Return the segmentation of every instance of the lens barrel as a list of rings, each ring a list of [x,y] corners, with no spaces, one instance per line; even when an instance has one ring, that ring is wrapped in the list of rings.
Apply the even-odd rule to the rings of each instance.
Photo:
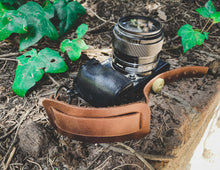
[[[129,74],[145,75],[149,73],[156,68],[159,61],[159,55],[158,55],[162,48],[164,36],[160,22],[152,18],[143,16],[138,16],[130,16],[122,17],[115,26],[113,30],[113,42],[112,40],[113,48],[113,59],[112,64],[115,69],[124,73]]]

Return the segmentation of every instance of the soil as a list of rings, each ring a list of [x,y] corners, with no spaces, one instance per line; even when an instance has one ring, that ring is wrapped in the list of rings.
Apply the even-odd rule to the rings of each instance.
[[[41,102],[45,98],[55,93],[59,85],[63,84],[72,87],[73,79],[82,64],[89,58],[95,57],[99,60],[104,60],[111,56],[112,29],[120,17],[131,14],[135,14],[154,17],[162,23],[165,37],[165,43],[161,52],[161,59],[171,64],[171,69],[188,65],[197,65],[204,66],[216,59],[220,59],[220,26],[216,24],[210,30],[209,38],[202,46],[197,46],[185,53],[183,52],[180,38],[175,38],[178,30],[182,25],[188,23],[194,27],[201,28],[205,25],[206,19],[198,15],[195,9],[204,6],[205,0],[190,1],[186,0],[155,0],[151,1],[145,0],[123,0],[119,1],[115,0],[81,0],[80,2],[87,10],[87,15],[83,16],[78,24],[85,23],[89,25],[90,30],[85,36],[85,41],[91,48],[84,52],[79,60],[75,62],[68,61],[69,69],[66,73],[46,75],[31,91],[26,98],[19,98],[12,90],[12,86],[15,74],[17,62],[9,60],[19,56],[18,51],[17,36],[13,35],[6,40],[0,42],[0,154],[1,168],[8,164],[8,169],[82,169],[148,169],[144,163],[135,155],[118,143],[108,144],[93,144],[76,141],[70,139],[57,133],[53,128],[50,123]],[[190,137],[192,125],[201,118],[200,114],[215,94],[216,94],[219,77],[210,75],[200,78],[192,78],[179,81],[165,86],[162,93],[156,94],[150,94],[150,104],[152,113],[151,118],[151,129],[149,134],[144,138],[139,140],[123,142],[123,144],[134,149],[136,153],[144,154],[147,161],[156,169],[162,169],[171,160],[175,157],[178,151],[187,141]],[[44,38],[37,44],[33,47],[39,50],[48,47],[55,50],[59,50],[59,44],[64,38],[68,38],[72,39],[75,35],[75,29],[57,42],[51,42],[48,38]],[[211,0],[219,12],[220,9],[220,0]],[[7,53],[7,57],[2,56]]]

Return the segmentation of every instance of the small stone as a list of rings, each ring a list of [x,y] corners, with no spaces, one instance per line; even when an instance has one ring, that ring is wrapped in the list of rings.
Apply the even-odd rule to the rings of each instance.
[[[157,79],[153,82],[152,89],[155,93],[159,93],[162,89],[164,85],[164,80],[165,79],[159,78]]]
[[[19,142],[19,146],[21,150],[25,153],[34,157],[37,158],[43,154],[47,151],[48,145],[50,141],[50,137],[48,133],[45,128],[40,125],[36,123],[31,120],[29,120],[23,124],[19,130],[18,134]]]
[[[215,60],[208,64],[209,69],[209,73],[216,76],[219,75],[220,75],[220,59],[216,59],[218,60]]]

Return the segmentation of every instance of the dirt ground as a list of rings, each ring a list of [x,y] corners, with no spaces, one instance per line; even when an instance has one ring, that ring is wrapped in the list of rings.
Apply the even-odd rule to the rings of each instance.
[[[41,102],[45,98],[50,97],[57,89],[62,84],[72,87],[73,79],[83,62],[89,57],[93,57],[103,60],[111,56],[112,29],[120,17],[131,14],[135,14],[154,17],[162,23],[165,39],[165,43],[161,52],[161,59],[171,64],[171,69],[188,65],[197,65],[204,66],[216,59],[220,59],[220,25],[214,25],[210,30],[209,38],[202,46],[197,46],[185,53],[183,52],[180,38],[176,38],[177,31],[183,25],[187,23],[194,27],[201,28],[205,25],[206,19],[199,16],[195,10],[196,8],[204,6],[206,0],[197,0],[193,1],[185,0],[123,0],[119,1],[115,0],[81,0],[80,2],[87,10],[87,14],[81,18],[78,24],[85,23],[89,26],[89,30],[85,37],[85,41],[91,48],[84,52],[80,60],[68,63],[69,69],[66,73],[45,75],[43,79],[36,85],[28,96],[24,98],[18,97],[12,90],[12,86],[15,74],[17,62],[12,60],[19,56],[18,51],[17,36],[15,35],[6,40],[0,42],[0,162],[1,160],[0,170],[6,166],[10,169],[14,170],[21,169],[27,170],[32,169],[58,170],[63,169],[123,169],[148,169],[147,162],[156,169],[162,169],[168,161],[174,158],[179,148],[181,148],[190,136],[190,124],[191,120],[195,119],[210,100],[216,91],[217,82],[220,78],[209,75],[202,78],[193,78],[186,80],[182,80],[165,86],[162,93],[156,94],[150,94],[150,104],[152,113],[151,118],[151,129],[149,134],[144,138],[139,140],[129,141],[123,143],[101,144],[93,144],[76,141],[70,139],[57,133],[53,128],[50,123]],[[66,38],[72,39],[75,35],[75,30],[74,30],[57,42],[52,42],[48,38],[44,38],[33,47],[40,50],[46,47],[59,51],[59,45],[62,40]],[[220,0],[211,0],[219,12],[220,10]],[[137,155],[141,155],[146,161],[141,160]],[[139,154],[132,154],[133,151]]]

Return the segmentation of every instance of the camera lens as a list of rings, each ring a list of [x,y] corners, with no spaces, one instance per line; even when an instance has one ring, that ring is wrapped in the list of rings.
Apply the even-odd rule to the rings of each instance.
[[[122,18],[121,18],[115,26],[113,30],[113,59],[112,64],[115,69],[124,73],[129,74],[146,75],[146,73],[150,73],[154,68],[156,68],[159,61],[159,55],[158,55],[162,48],[163,42],[163,34],[160,22],[152,18],[143,16],[127,16]]]

